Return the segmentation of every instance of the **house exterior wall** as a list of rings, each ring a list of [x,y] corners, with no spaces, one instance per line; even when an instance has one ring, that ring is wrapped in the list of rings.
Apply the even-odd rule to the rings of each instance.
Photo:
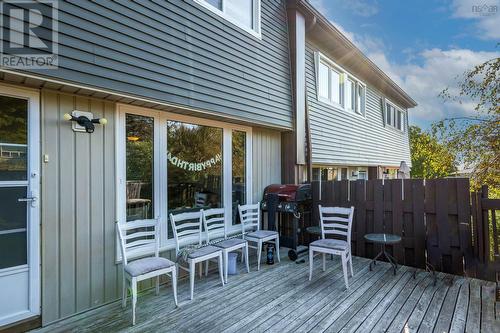
[[[400,131],[385,125],[382,106],[383,95],[368,85],[366,95],[366,112],[365,117],[344,110],[338,109],[328,104],[318,101],[316,88],[315,59],[314,53],[319,49],[313,44],[307,41],[306,46],[306,79],[308,108],[310,120],[312,148],[312,164],[327,165],[360,166],[399,166],[401,161],[406,161],[407,165],[411,165],[407,116],[404,120],[404,132]]]
[[[39,74],[47,77],[151,99],[254,124],[291,129],[293,124],[288,41],[285,5],[282,0],[261,1],[261,38],[257,38],[192,0],[182,1],[176,0],[137,2],[124,0],[116,1],[99,0],[95,1],[59,1],[59,70],[28,70],[32,74]]]
[[[121,294],[121,265],[116,263],[116,175],[115,158],[116,104],[108,101],[88,98],[46,90],[42,90],[41,97],[42,156],[48,156],[48,163],[42,163],[41,225],[42,235],[42,319],[44,325],[59,319],[117,300]],[[261,200],[263,188],[272,183],[280,183],[281,175],[280,161],[281,137],[280,131],[258,128],[252,128],[252,153],[253,203]],[[94,134],[74,133],[69,123],[63,120],[63,115],[75,109],[91,112],[97,117],[108,118],[107,126],[97,126]],[[170,259],[176,258],[172,250],[161,254]],[[142,282],[142,289],[151,286],[150,281]]]

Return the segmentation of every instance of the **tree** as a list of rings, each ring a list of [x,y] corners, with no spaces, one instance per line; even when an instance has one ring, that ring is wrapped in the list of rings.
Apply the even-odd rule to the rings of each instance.
[[[499,170],[500,162],[500,80],[499,76],[500,66],[500,58],[496,58],[487,61],[465,72],[462,77],[458,77],[458,94],[451,94],[449,87],[439,95],[446,100],[458,101],[460,103],[473,100],[476,115],[471,117],[458,117],[442,120],[432,125],[433,132],[446,147],[456,155],[459,163],[465,168],[472,170],[470,175],[473,188],[477,188],[485,184],[490,186],[496,192],[500,186],[500,174]]]
[[[444,177],[448,176],[456,171],[455,157],[445,146],[438,142],[437,138],[431,133],[424,132],[417,126],[410,126],[410,136],[411,158],[412,162],[411,175],[414,178],[423,178],[428,179]]]

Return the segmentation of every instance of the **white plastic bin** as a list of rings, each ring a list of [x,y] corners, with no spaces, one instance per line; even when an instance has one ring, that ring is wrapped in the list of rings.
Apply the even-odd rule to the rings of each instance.
[[[234,275],[238,274],[237,269],[237,260],[238,254],[233,252],[229,252],[231,253],[228,253],[228,274],[233,275]]]

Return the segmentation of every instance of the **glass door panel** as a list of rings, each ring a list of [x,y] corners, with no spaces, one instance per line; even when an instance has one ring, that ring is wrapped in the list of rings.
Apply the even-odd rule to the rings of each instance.
[[[247,203],[246,196],[247,189],[246,188],[246,137],[246,132],[234,130],[232,132],[232,224],[240,224],[238,210],[238,205],[243,205]]]
[[[167,154],[168,164],[167,168],[168,198],[168,213],[174,214],[205,209],[223,207],[223,132],[222,128],[199,125],[175,121],[167,121]],[[168,237],[172,237],[171,226],[168,222]]]

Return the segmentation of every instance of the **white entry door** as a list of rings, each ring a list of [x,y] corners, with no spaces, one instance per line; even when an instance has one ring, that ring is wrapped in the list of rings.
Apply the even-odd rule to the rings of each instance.
[[[0,86],[0,327],[4,325],[36,315],[40,313],[39,208],[39,185],[40,181],[39,168],[39,95],[37,91],[27,90],[12,87]]]

